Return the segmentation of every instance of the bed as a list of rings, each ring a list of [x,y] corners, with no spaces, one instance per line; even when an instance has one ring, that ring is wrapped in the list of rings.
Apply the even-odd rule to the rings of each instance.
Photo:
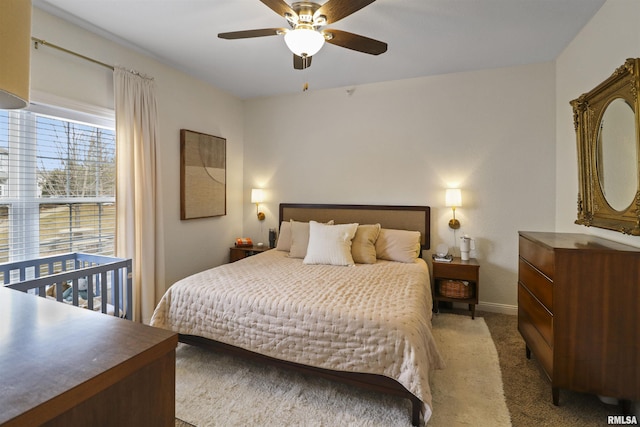
[[[444,366],[431,333],[431,291],[428,265],[418,255],[429,246],[430,207],[400,206],[280,204],[280,234],[277,248],[235,262],[198,273],[179,281],[170,287],[160,301],[151,320],[151,325],[178,332],[183,343],[205,346],[344,382],[407,398],[411,403],[411,419],[413,426],[428,421],[431,415],[430,371]]]

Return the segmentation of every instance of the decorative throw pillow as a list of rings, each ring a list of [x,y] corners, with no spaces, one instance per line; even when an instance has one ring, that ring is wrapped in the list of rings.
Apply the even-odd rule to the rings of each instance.
[[[357,223],[349,224],[327,225],[311,221],[309,223],[309,240],[306,255],[303,260],[304,264],[322,264],[346,266],[351,266],[355,264],[351,253],[352,239],[354,238],[358,225]]]
[[[290,251],[291,245],[291,223],[288,221],[282,221],[280,226],[280,230],[276,246],[276,250],[285,251]]]
[[[414,231],[390,229],[386,229],[382,228],[375,244],[377,258],[387,260],[408,263],[414,262],[419,255],[421,249],[420,242],[421,235],[419,231]]]
[[[374,224],[372,225],[359,225],[352,243],[351,252],[355,263],[368,264],[372,264],[376,262],[376,254],[375,243],[378,238],[381,228],[380,224]]]
[[[290,220],[291,237],[290,242],[289,257],[296,258],[304,258],[306,254],[309,240],[309,223]],[[326,223],[329,224],[333,224],[333,219]]]

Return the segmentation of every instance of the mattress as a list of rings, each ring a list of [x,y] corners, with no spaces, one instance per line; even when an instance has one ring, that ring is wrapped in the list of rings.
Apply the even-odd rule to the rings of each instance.
[[[445,367],[431,333],[432,306],[429,271],[425,261],[418,258],[413,264],[379,260],[374,264],[358,264],[354,266],[305,265],[301,259],[289,258],[286,252],[271,250],[244,259],[195,274],[172,285],[161,299],[151,319],[151,325],[184,334],[208,338],[278,359],[331,370],[383,375],[397,381],[424,403],[423,414],[426,422],[431,414],[430,370]]]

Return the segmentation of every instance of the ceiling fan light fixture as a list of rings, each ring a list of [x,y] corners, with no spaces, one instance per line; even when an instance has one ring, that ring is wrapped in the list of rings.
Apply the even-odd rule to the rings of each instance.
[[[325,41],[325,39],[323,35],[315,29],[308,27],[301,28],[298,25],[298,28],[288,31],[284,36],[285,42],[290,50],[296,55],[301,57],[312,56],[316,54],[322,47]]]

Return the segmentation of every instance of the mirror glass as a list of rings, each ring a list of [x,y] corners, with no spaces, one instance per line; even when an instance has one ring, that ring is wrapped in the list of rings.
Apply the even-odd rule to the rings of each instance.
[[[622,98],[616,98],[606,107],[600,123],[597,145],[597,171],[600,185],[607,202],[614,210],[621,211],[630,206],[634,199],[636,192],[636,184],[638,173],[635,121],[634,109]]]

